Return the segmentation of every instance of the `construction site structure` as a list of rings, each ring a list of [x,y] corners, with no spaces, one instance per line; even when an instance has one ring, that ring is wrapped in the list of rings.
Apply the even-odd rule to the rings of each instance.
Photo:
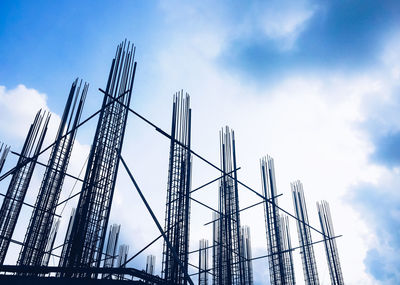
[[[3,143],[1,143],[0,150],[0,173],[1,173],[5,163],[7,157],[10,150],[10,146],[8,146]]]
[[[297,220],[297,226],[299,239],[299,243],[301,247],[300,253],[302,260],[305,285],[319,285],[319,280],[315,258],[314,249],[312,242],[311,233],[310,229],[307,225],[309,224],[308,214],[305,200],[303,186],[301,182],[298,180],[291,184],[292,194],[295,213]]]
[[[110,226],[110,227],[106,249],[106,254],[104,258],[104,262],[103,267],[110,268],[110,267],[114,267],[114,263],[116,258],[116,253],[118,241],[120,230],[121,225],[115,224],[111,225]],[[103,278],[107,278],[110,276],[105,274],[104,273]]]
[[[279,213],[275,175],[274,161],[272,157],[267,156],[260,159],[261,177],[263,193],[266,200],[264,204],[267,241],[267,249],[269,265],[270,281],[271,285],[290,285],[295,284],[294,274],[292,273],[293,264],[290,264],[291,260],[286,258],[286,252],[289,251],[288,244],[284,242],[284,232],[282,229],[282,219]],[[288,240],[290,240],[290,236],[287,236]]]
[[[325,201],[321,201],[320,203],[317,203],[318,214],[321,226],[321,229],[324,235],[324,243],[329,270],[331,282],[332,285],[344,285],[343,275],[342,272],[339,257],[335,236],[330,210],[329,204]]]
[[[291,243],[291,239],[290,232],[288,216],[284,215],[280,215],[280,225],[283,247],[284,249],[283,254],[285,266],[287,273],[286,279],[289,285],[290,284],[295,284],[295,274],[293,260],[293,252]]]
[[[135,47],[126,41],[117,47],[116,55],[112,62],[108,80],[104,93],[103,101],[93,141],[88,160],[85,176],[75,214],[69,239],[65,241],[59,265],[66,268],[75,267],[99,267],[103,257],[102,253],[112,202],[119,164],[119,158],[123,143],[127,118],[132,92],[136,67],[136,62],[134,61]],[[90,277],[97,278],[96,274]],[[87,274],[81,275],[88,278]]]
[[[243,262],[244,274],[244,284],[247,285],[253,285],[253,273],[252,256],[251,241],[250,232],[250,228],[247,226],[242,226],[241,229],[241,237],[242,253],[244,258]]]
[[[146,259],[146,273],[153,275],[154,275],[155,269],[156,256],[154,255],[148,255]]]
[[[188,270],[188,262],[190,214],[191,165],[191,155],[190,151],[191,141],[191,119],[190,98],[188,94],[181,91],[174,95],[172,118],[171,137],[169,159],[168,181],[166,202],[165,223],[164,229],[166,237],[172,246],[170,248],[164,240],[162,268],[162,275],[165,280],[174,284],[187,284],[187,280],[185,276]],[[178,257],[180,262],[176,260],[175,255]],[[184,268],[179,265],[182,264]]]
[[[213,245],[215,248],[213,258],[213,284],[244,284],[244,265],[240,234],[240,220],[238,191],[235,140],[234,131],[229,129],[229,127],[225,127],[220,132],[220,148],[221,178],[219,181],[219,191],[218,212],[217,221],[214,222]]]
[[[48,240],[46,245],[45,252],[42,262],[41,266],[48,266],[54,245],[55,240],[57,235],[60,223],[60,218],[56,218],[53,223]]]
[[[85,83],[82,87],[82,81],[76,80],[72,84],[55,140],[44,175],[41,185],[29,223],[25,236],[23,245],[20,252],[17,264],[26,265],[39,266],[43,264],[43,259],[53,223],[54,217],[59,199],[73,146],[77,130],[76,127],[79,124],[89,84]]]
[[[199,264],[198,269],[199,267],[198,278],[198,284],[201,285],[208,285],[208,262],[209,256],[208,251],[209,253],[209,244],[208,240],[202,238],[199,242]]]
[[[30,127],[19,157],[16,167],[14,171],[0,210],[0,264],[1,266],[4,262],[21,209],[31,180],[34,169],[36,165],[37,158],[42,146],[47,130],[50,117],[50,114],[40,110],[37,113],[33,122]]]
[[[129,246],[126,244],[121,244],[118,250],[117,263],[116,267],[121,268],[125,268],[127,263],[129,251]],[[124,275],[123,274],[119,274],[118,277],[119,280],[123,280],[124,279]]]

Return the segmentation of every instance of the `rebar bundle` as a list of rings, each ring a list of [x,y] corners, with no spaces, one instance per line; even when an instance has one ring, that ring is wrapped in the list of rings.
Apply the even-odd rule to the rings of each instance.
[[[324,242],[329,271],[332,285],[344,285],[344,281],[339,258],[335,237],[331,216],[329,204],[325,201],[321,201],[320,203],[317,203],[318,213],[322,231],[324,235]]]
[[[285,266],[287,273],[285,276],[286,280],[286,284],[295,284],[295,275],[293,262],[293,258],[291,242],[291,238],[290,234],[288,217],[286,216],[280,216],[280,224],[282,239],[283,246],[284,250],[283,254]]]
[[[36,115],[34,121],[30,127],[24,144],[17,163],[16,170],[13,174],[5,197],[0,212],[0,264],[3,264],[11,240],[27,191],[37,160],[37,155],[40,151],[47,131],[48,123],[50,118],[50,114],[46,114],[40,110]]]
[[[260,162],[263,194],[270,201],[265,201],[264,205],[265,211],[265,217],[267,241],[270,278],[270,283],[273,285],[279,285],[294,284],[295,281],[292,277],[291,269],[292,265],[288,264],[285,258],[285,253],[288,249],[284,242],[281,219],[279,213],[277,197],[277,192],[275,179],[274,160],[269,156],[262,158]]]
[[[60,261],[60,267],[99,267],[102,259],[102,253],[109,217],[118,169],[119,159],[124,137],[128,112],[128,107],[130,103],[136,67],[134,60],[134,46],[124,42],[117,47],[116,57],[113,59],[100,114],[92,146],[90,152],[83,185],[76,210],[69,240],[65,242]],[[80,277],[87,277],[87,274],[81,274]]]
[[[17,264],[26,265],[39,266],[43,264],[43,258],[50,234],[56,208],[62,188],[65,176],[77,131],[76,127],[79,123],[88,88],[87,82],[82,89],[82,80],[78,86],[78,78],[72,84],[57,134],[54,146],[53,146],[42,182],[25,236],[23,245],[20,252]]]
[[[106,255],[104,259],[104,267],[113,267],[116,256],[116,252],[118,241],[120,229],[120,225],[114,224],[110,226],[107,245],[106,250]]]
[[[168,179],[165,221],[165,232],[166,236],[184,268],[180,267],[171,250],[164,241],[162,275],[165,280],[174,284],[188,284],[184,274],[188,269],[189,229],[190,199],[191,175],[191,156],[190,152],[191,140],[191,119],[190,98],[188,94],[184,95],[182,91],[174,95],[171,134]]]
[[[10,146],[8,146],[3,143],[2,143],[0,147],[0,174],[3,168],[8,154],[10,149]]]
[[[317,269],[315,260],[314,249],[312,243],[310,228],[305,225],[309,224],[307,209],[304,196],[303,186],[301,182],[298,180],[291,184],[292,193],[295,212],[297,219],[297,226],[299,239],[299,243],[301,247],[301,251],[300,251],[302,259],[304,276],[305,282],[306,285],[318,285],[319,281]]]
[[[204,239],[203,239],[199,241],[199,269],[198,284],[201,285],[208,285],[208,258],[208,249],[209,245],[208,240]]]
[[[247,285],[253,285],[253,268],[251,259],[252,259],[251,241],[250,232],[250,228],[247,226],[242,226],[241,229],[241,235],[242,253],[244,258],[243,262],[244,276],[244,284]]]
[[[220,131],[220,157],[222,170],[219,188],[219,209],[218,221],[213,224],[217,227],[214,231],[214,246],[217,248],[214,250],[213,263],[214,275],[213,284],[244,284],[244,277],[242,249],[240,235],[240,220],[239,207],[236,159],[234,132],[227,127]]]

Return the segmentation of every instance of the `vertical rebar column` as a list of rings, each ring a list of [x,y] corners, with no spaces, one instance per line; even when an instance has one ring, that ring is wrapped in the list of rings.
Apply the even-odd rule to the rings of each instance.
[[[156,256],[152,255],[148,255],[146,261],[146,273],[153,275],[154,275],[154,271],[155,267]]]
[[[114,266],[114,263],[116,252],[118,240],[120,229],[120,225],[114,224],[110,226],[106,250],[106,255],[104,259],[104,267],[109,268]],[[110,276],[110,274],[103,274],[103,278],[107,277],[105,276]]]
[[[285,272],[286,270],[285,277],[286,283],[284,284],[290,285],[294,285],[295,283],[295,275],[294,271],[293,258],[291,242],[291,238],[290,234],[288,217],[286,216],[281,216],[280,219],[280,223],[283,249],[284,253],[283,252],[285,267]]]
[[[220,241],[219,234],[220,227],[219,225],[220,221],[220,217],[219,213],[215,212],[212,213],[213,228],[212,255],[213,258],[212,263],[212,269],[213,275],[212,284],[216,285],[219,284],[219,280],[220,266],[219,267],[220,261],[219,256],[220,250],[219,239]]]
[[[84,266],[99,267],[102,259],[102,253],[112,202],[119,163],[119,159],[124,137],[129,106],[131,98],[136,66],[134,59],[134,46],[125,41],[117,47],[116,55],[112,63],[97,126],[92,146],[90,152],[83,185],[77,207],[69,241],[65,243],[59,266],[66,267],[79,267]],[[80,277],[90,277],[86,274],[79,274]]]
[[[3,142],[0,148],[0,174],[3,168],[8,154],[10,149],[10,146],[8,146],[8,148]]]
[[[273,285],[281,285],[286,284],[286,274],[287,270],[285,265],[284,252],[283,254],[284,246],[282,240],[281,225],[279,211],[277,207],[278,203],[276,196],[277,196],[277,192],[275,179],[274,160],[269,155],[260,160],[262,188],[264,196],[271,201],[269,202],[265,201],[264,205],[267,241],[270,278],[270,283]]]
[[[251,262],[252,256],[251,243],[250,232],[250,228],[247,226],[243,226],[242,225],[241,230],[242,253],[244,258],[243,263],[244,273],[244,284],[247,285],[253,285],[253,273],[252,260]]]
[[[33,124],[31,125],[20,155],[17,165],[17,169],[12,176],[9,186],[0,211],[0,265],[3,264],[20,212],[37,160],[37,155],[40,151],[43,141],[47,131],[48,123],[50,118],[50,114],[45,115],[45,113],[40,110],[36,115]],[[24,166],[18,168],[19,164]],[[28,159],[28,163],[24,164]]]
[[[240,220],[239,207],[236,159],[234,132],[227,127],[220,131],[220,155],[222,174],[222,179],[220,179],[219,192],[219,222],[214,224],[218,227],[216,232],[214,229],[214,243],[218,246],[214,252],[214,284],[244,284],[243,256],[241,250],[242,249],[240,235]],[[226,173],[233,173],[227,176]]]
[[[129,246],[125,244],[123,244],[119,246],[117,262],[117,267],[125,268],[126,266],[126,262],[128,258]],[[118,277],[119,280],[123,280],[124,279],[124,275],[123,274],[119,274]]]
[[[340,262],[336,242],[336,240],[332,238],[335,236],[331,216],[329,204],[325,201],[321,201],[321,202],[317,204],[318,213],[322,231],[324,235],[324,242],[326,253],[329,270],[332,285],[344,285],[344,282]]]
[[[171,250],[164,241],[163,251],[162,275],[165,280],[174,284],[186,284],[187,282],[184,274],[188,269],[189,230],[189,226],[191,174],[191,155],[190,151],[191,141],[191,120],[190,97],[182,91],[174,95],[171,135],[169,165],[165,221],[165,230],[166,236],[184,267],[182,271]]]
[[[207,239],[203,239],[199,241],[199,267],[198,284],[201,285],[207,285],[208,283],[208,248],[209,244]]]
[[[297,219],[297,225],[299,240],[301,251],[300,251],[302,259],[305,284],[310,285],[318,285],[319,281],[317,269],[312,241],[310,228],[305,224],[309,224],[307,209],[304,196],[303,186],[301,182],[298,180],[291,184],[292,193],[293,197],[294,208]]]
[[[55,219],[57,220],[54,220],[50,233],[46,246],[45,251],[41,265],[46,266],[48,266],[50,260],[51,254],[54,244],[58,230],[60,222],[60,219]]]
[[[88,88],[87,82],[82,89],[82,80],[79,85],[77,78],[72,84],[57,134],[55,143],[52,149],[47,166],[31,217],[25,236],[23,245],[20,252],[18,262],[19,265],[38,266],[42,265],[46,247],[50,234],[56,208],[62,188],[65,176],[76,135],[76,127],[79,123]]]

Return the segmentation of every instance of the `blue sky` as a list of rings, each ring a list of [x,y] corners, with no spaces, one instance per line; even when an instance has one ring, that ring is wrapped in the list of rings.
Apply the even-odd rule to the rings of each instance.
[[[89,114],[97,109],[102,98],[96,88],[103,88],[116,45],[126,38],[136,43],[138,67],[132,106],[168,130],[172,94],[183,88],[191,94],[193,111],[193,144],[207,156],[218,162],[218,129],[227,123],[236,130],[239,158],[243,166],[243,180],[259,188],[258,158],[268,153],[276,158],[278,186],[284,194],[282,204],[292,210],[289,192],[289,182],[299,179],[303,181],[310,209],[318,200],[327,199],[331,204],[336,231],[345,237],[338,241],[346,284],[400,284],[399,262],[400,244],[396,230],[400,225],[398,186],[400,182],[400,121],[398,117],[400,66],[400,4],[396,1],[308,1],[304,0],[264,1],[142,1],[130,1],[1,1],[0,9],[0,139],[16,146],[20,145],[30,119],[38,107],[45,107],[55,114],[61,114],[70,85],[77,76],[89,82],[90,89],[84,114]],[[149,194],[162,217],[164,191],[168,144],[138,121],[130,117],[125,152],[145,187],[152,190]],[[118,219],[130,196],[128,179],[122,173],[115,204],[120,205],[111,219],[122,224],[126,232],[121,235],[136,250],[157,232],[144,222],[131,223],[129,218]],[[244,214],[243,220],[251,226],[255,254],[262,254],[265,241],[262,219],[254,223]],[[77,156],[88,151],[93,123],[78,135]],[[194,183],[207,181],[216,174],[198,163]],[[254,279],[261,285],[267,282],[266,263],[255,264],[258,271]],[[320,276],[327,272],[324,256],[318,253]],[[203,237],[203,231],[193,227],[192,239]],[[82,161],[75,159],[70,171],[79,171]],[[245,193],[240,203],[250,203],[252,198]],[[148,173],[153,169],[160,179],[155,179]],[[297,281],[302,282],[301,269],[296,274]],[[292,228],[292,240],[297,241],[296,230]],[[204,236],[210,236],[209,229],[204,229]],[[193,217],[194,223],[201,222],[201,218]]]

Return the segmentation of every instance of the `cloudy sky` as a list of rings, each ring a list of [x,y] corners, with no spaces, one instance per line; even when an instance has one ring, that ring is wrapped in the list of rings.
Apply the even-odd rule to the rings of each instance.
[[[103,1],[4,1],[0,3],[0,141],[10,144],[15,152],[20,150],[29,126],[39,108],[44,108],[53,113],[47,144],[54,138],[71,83],[77,76],[90,83],[84,118],[99,109],[102,97],[97,88],[105,88],[108,71],[117,44],[126,38],[135,43],[138,67],[131,107],[163,128],[169,131],[173,93],[182,89],[190,94],[193,113],[192,132],[193,148],[214,163],[219,161],[219,129],[226,125],[235,130],[240,180],[261,193],[259,159],[266,154],[274,156],[278,192],[282,193],[279,204],[293,213],[289,182],[300,179],[303,183],[311,224],[319,228],[315,202],[324,199],[330,203],[336,234],[344,235],[337,240],[345,284],[400,284],[400,150],[400,119],[398,115],[400,106],[400,4],[396,1],[347,0],[341,1],[270,0],[266,1]],[[123,155],[160,221],[164,219],[169,142],[134,116],[129,116]],[[130,254],[134,254],[159,234],[125,173],[122,169],[118,179],[110,223],[121,223],[121,242],[130,245]],[[241,222],[250,226],[254,257],[266,254],[266,239],[262,206],[242,213]],[[93,135],[94,120],[79,131],[69,169],[70,174],[78,175],[84,165]],[[211,212],[192,203],[191,249],[196,249],[200,238],[211,238],[211,227],[202,225],[211,219]],[[193,164],[193,188],[217,177],[219,173],[195,158]],[[129,265],[143,269],[147,253],[157,255],[157,274],[160,274],[162,243],[158,242]],[[330,284],[323,248],[321,243],[315,247],[321,284]],[[266,259],[255,261],[255,284],[270,284]],[[200,200],[216,207],[217,189],[216,183],[193,195]],[[28,202],[34,202],[44,169],[37,166],[27,198]],[[14,238],[21,241],[31,212],[29,208],[23,210]],[[62,244],[67,217],[77,201],[73,199],[63,211],[64,219],[55,245]],[[241,208],[258,201],[255,195],[241,188],[239,194]],[[80,185],[66,178],[62,198],[79,191]],[[297,284],[303,284],[300,255],[298,251],[294,253]],[[20,248],[12,245],[7,261],[14,263]],[[296,246],[298,241],[295,223],[291,220],[292,244]],[[10,156],[6,165],[7,170],[15,164],[17,158]],[[5,193],[9,180],[0,182],[0,192]],[[313,233],[313,241],[322,239],[317,233]],[[198,257],[193,255],[190,260],[195,264]],[[48,161],[45,154],[40,161]]]

